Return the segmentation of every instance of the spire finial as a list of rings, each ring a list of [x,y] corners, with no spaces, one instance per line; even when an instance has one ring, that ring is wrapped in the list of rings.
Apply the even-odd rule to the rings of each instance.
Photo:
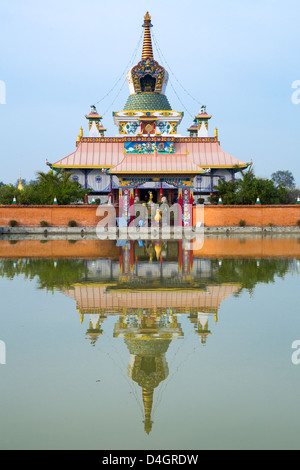
[[[19,181],[17,189],[21,191],[24,189],[22,183],[21,173],[20,171]]]
[[[150,12],[147,12],[144,18],[144,22],[143,27],[145,28],[142,55],[142,60],[146,60],[148,58],[153,59],[153,53],[151,36],[150,29],[152,26],[151,21],[151,17],[149,13]]]

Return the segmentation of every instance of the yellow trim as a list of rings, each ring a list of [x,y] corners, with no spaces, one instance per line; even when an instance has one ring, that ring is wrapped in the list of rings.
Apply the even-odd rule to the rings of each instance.
[[[239,164],[235,165],[198,165],[202,168],[233,168],[237,167],[242,168],[249,166],[246,164],[242,164],[238,165]]]
[[[96,165],[60,165],[52,164],[52,167],[55,168],[76,168],[81,169],[98,168],[96,169],[107,168],[105,169],[113,168],[114,166]]]
[[[117,174],[167,174],[165,173],[174,174],[197,174],[202,173],[204,172],[194,170],[190,171],[179,171],[181,170],[173,171],[166,171],[163,170],[159,171],[116,171],[113,173]],[[111,172],[112,175],[113,172]]]
[[[99,168],[112,169],[114,168],[119,164],[110,166],[106,165],[60,165],[52,164],[53,169],[54,168],[71,168],[80,169]],[[247,164],[233,165],[200,165],[194,164],[200,167],[199,168],[207,169],[212,168],[233,168],[237,167],[239,168],[243,168],[248,166]],[[179,171],[163,171],[163,173],[196,173],[198,174],[199,172],[194,170],[190,171],[183,171],[177,170]],[[136,171],[134,172],[126,171],[124,172],[118,172],[121,173],[146,173],[144,174],[151,173],[162,173],[158,171]],[[131,154],[125,154],[128,155],[133,155]],[[142,154],[137,154],[140,155]]]
[[[117,285],[117,281],[116,283],[103,283],[99,282],[95,283],[89,282],[85,282],[87,283],[73,283],[72,286],[75,287],[83,288],[90,287],[110,287],[115,286]]]

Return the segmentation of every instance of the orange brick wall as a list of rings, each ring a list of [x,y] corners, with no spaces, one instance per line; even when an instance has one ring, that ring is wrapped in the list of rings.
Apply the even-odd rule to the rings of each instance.
[[[296,205],[280,206],[204,206],[204,223],[206,227],[221,226],[238,226],[240,220],[245,220],[248,226],[267,226],[270,224],[277,226],[295,226],[300,218],[300,204]],[[97,215],[97,206],[90,205],[86,206],[13,206],[0,206],[0,226],[7,226],[10,220],[16,220],[19,225],[30,226],[40,226],[40,222],[44,220],[51,226],[67,226],[70,220],[75,220],[79,226],[96,226],[99,222],[107,214]],[[197,221],[196,211],[194,206],[194,225]]]
[[[72,220],[76,221],[78,226],[95,226],[108,214],[97,215],[97,211],[98,207],[93,205],[86,206],[82,205],[78,206],[13,206],[0,206],[0,226],[7,226],[10,220],[16,220],[18,225],[31,226],[40,226],[40,222],[44,221],[48,222],[49,226],[67,226],[69,221]]]
[[[240,221],[241,220],[245,220],[247,226],[267,226],[272,223],[275,226],[295,226],[300,218],[300,204],[296,205],[284,206],[276,206],[272,205],[266,206],[262,205],[242,206],[204,206],[204,223],[206,227],[221,226],[238,226]],[[197,220],[195,206],[194,209],[194,224],[196,225]]]

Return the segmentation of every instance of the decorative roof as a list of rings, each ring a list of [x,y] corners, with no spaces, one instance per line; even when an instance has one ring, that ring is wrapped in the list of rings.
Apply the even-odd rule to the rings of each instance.
[[[100,119],[98,120],[102,119],[102,116],[98,114],[96,107],[93,105],[91,105],[90,108],[90,113],[84,117],[88,118],[86,119]]]
[[[174,144],[176,153],[169,155],[153,154],[127,154],[124,160],[124,142],[121,138],[120,141],[108,142],[106,138],[104,142],[97,141],[93,142],[79,142],[77,149],[73,152],[52,165],[55,168],[110,168],[117,166],[112,173],[116,171],[116,173],[121,170],[127,172],[130,168],[134,171],[158,172],[167,171],[199,173],[203,172],[203,168],[233,168],[237,166],[245,169],[248,165],[226,153],[222,150],[218,142],[191,142],[192,139],[185,139],[174,140]],[[131,161],[129,157],[134,157]]]
[[[79,142],[77,149],[72,153],[52,165],[55,168],[109,168],[118,164],[123,157],[124,146],[124,142]]]
[[[186,154],[177,154],[169,155],[155,154],[126,154],[121,162],[108,172],[112,174],[141,173],[151,174],[156,173],[168,174],[172,173],[181,174],[198,174],[205,171],[203,169],[193,163]]]
[[[191,159],[195,164],[200,166],[204,168],[211,168],[215,167],[220,168],[233,168],[238,165],[241,168],[245,168],[249,165],[241,161],[224,152],[221,148],[219,142],[211,142],[207,143],[199,142],[177,142],[176,145],[176,152],[181,153],[187,151]]]
[[[156,111],[163,110],[172,110],[169,101],[165,95],[164,95],[151,92],[147,93],[141,93],[130,95],[123,110],[144,110],[151,111],[158,110]]]

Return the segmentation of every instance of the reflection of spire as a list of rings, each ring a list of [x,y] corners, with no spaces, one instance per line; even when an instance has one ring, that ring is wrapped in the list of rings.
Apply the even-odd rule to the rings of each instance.
[[[153,53],[151,36],[150,29],[152,26],[151,21],[151,17],[148,12],[147,12],[144,18],[144,22],[143,27],[145,28],[142,55],[142,60],[146,60],[147,58],[152,59],[153,59]]]
[[[163,381],[167,378],[169,371],[165,355],[172,340],[183,336],[181,327],[177,322],[176,317],[170,319],[170,315],[163,315],[142,313],[138,315],[120,317],[114,329],[114,337],[123,337],[130,353],[130,361],[128,367],[128,376],[142,388],[142,393],[144,408],[144,429],[147,434],[151,433],[153,421],[151,419],[154,391],[159,385]]]
[[[149,389],[143,388],[142,390],[143,400],[145,412],[145,422],[144,420],[146,434],[147,433],[148,434],[151,432],[152,428],[153,421],[151,421],[151,416],[153,401],[154,388]]]

